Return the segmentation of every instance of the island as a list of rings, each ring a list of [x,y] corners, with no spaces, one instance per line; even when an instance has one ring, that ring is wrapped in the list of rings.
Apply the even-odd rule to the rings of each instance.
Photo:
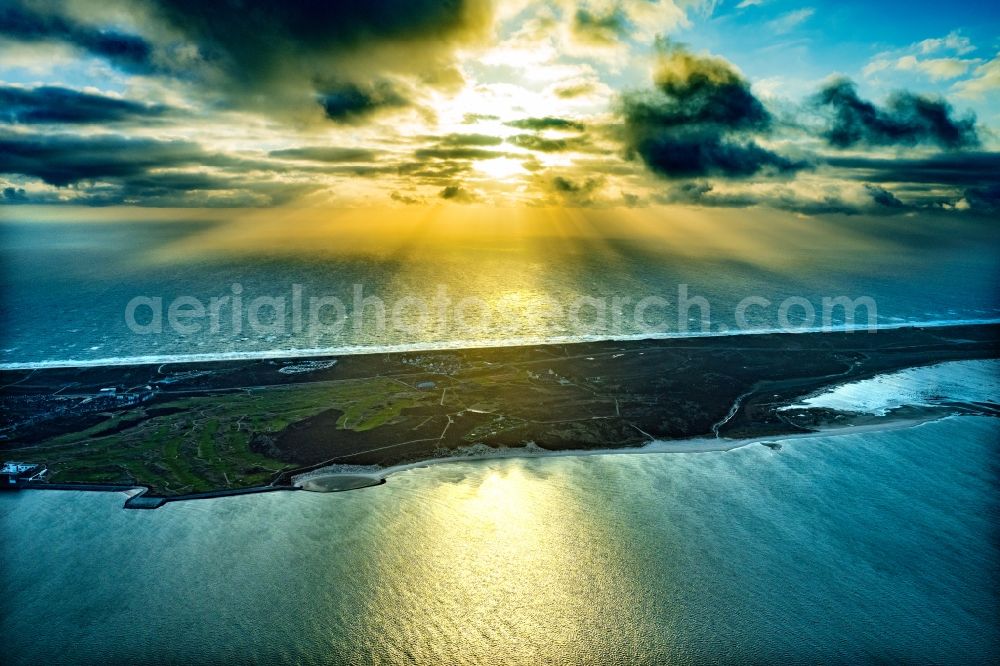
[[[325,357],[164,363],[124,366],[33,368],[0,371],[0,447],[4,459],[44,465],[48,472],[30,487],[145,488],[145,497],[170,499],[300,487],[314,469],[371,470],[447,457],[476,457],[498,452],[533,454],[640,447],[654,441],[676,441],[680,451],[688,440],[782,437],[857,421],[830,409],[788,409],[797,399],[828,386],[903,368],[952,360],[1000,357],[1000,324],[980,325],[886,329],[875,332],[781,333],[363,354]],[[990,406],[960,405],[949,408],[995,413]],[[335,489],[369,485],[349,479]],[[310,489],[324,489],[323,481],[312,481]]]

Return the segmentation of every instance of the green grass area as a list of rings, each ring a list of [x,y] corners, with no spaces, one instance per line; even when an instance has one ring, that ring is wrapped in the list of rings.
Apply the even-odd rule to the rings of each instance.
[[[375,394],[370,396],[364,396],[347,404],[345,412],[338,421],[338,427],[358,431],[370,430],[380,426],[399,416],[403,409],[420,404],[420,400],[413,398],[401,398],[385,401],[384,396]]]
[[[143,406],[114,414],[105,421],[81,431],[61,435],[31,449],[30,456],[50,466],[52,482],[137,483],[150,486],[156,492],[168,495],[266,484],[290,465],[250,449],[253,433],[276,434],[296,422],[332,408],[343,411],[340,427],[358,431],[374,429],[393,420],[405,409],[439,397],[434,393],[420,392],[387,378],[376,378],[259,389],[230,393],[208,394],[155,403],[155,408],[181,410],[148,418]],[[112,432],[123,422],[139,422],[121,432]]]
[[[219,427],[219,421],[215,419],[210,419],[204,425],[198,433],[198,457],[203,460],[209,463],[216,458],[215,440]]]

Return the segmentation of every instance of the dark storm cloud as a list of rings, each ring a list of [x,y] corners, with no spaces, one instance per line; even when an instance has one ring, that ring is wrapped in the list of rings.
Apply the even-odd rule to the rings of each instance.
[[[994,183],[994,184],[981,187],[974,187],[966,189],[964,193],[964,197],[972,209],[986,213],[995,214],[1000,212],[1000,183]]]
[[[409,106],[410,96],[383,78],[393,75],[418,75],[427,85],[454,86],[457,74],[452,62],[455,44],[480,34],[489,23],[491,4],[486,0],[365,0],[358,2],[259,0],[249,3],[242,0],[147,0],[155,10],[154,14],[197,46],[204,81],[210,93],[224,95],[224,104],[255,108],[279,115],[294,114],[311,91],[330,120],[341,123],[359,123],[378,111]]]
[[[962,153],[915,159],[879,159],[860,157],[831,157],[816,166],[820,170],[832,168],[827,186],[819,185],[805,199],[797,188],[783,186],[750,192],[716,190],[712,182],[705,180],[677,182],[656,198],[660,203],[692,203],[697,205],[727,207],[765,206],[809,214],[871,214],[890,215],[913,211],[946,210],[957,212],[965,210],[987,214],[997,213],[1000,207],[1000,153]],[[867,197],[857,198],[858,186]]]
[[[661,60],[654,76],[655,90],[626,94],[621,98],[621,111],[625,121],[624,136],[628,152],[639,156],[652,171],[665,177],[690,177],[710,175],[734,177],[746,177],[762,171],[777,173],[800,169],[803,165],[759,146],[752,137],[769,132],[773,123],[771,115],[751,91],[749,83],[726,61],[715,57],[696,56],[677,44],[661,43]]]
[[[829,83],[815,96],[814,101],[819,108],[831,114],[824,136],[831,145],[840,148],[847,148],[859,145],[881,146],[898,145],[911,146],[921,144],[935,145],[949,149],[975,147],[980,143],[976,128],[976,118],[972,115],[962,118],[953,118],[953,109],[946,101],[906,92],[898,92],[889,98],[886,107],[882,108],[858,96],[854,83],[846,79],[838,79]]]
[[[380,110],[409,105],[408,96],[392,85],[380,81],[389,75],[417,76],[427,85],[455,85],[453,54],[456,45],[485,33],[490,24],[492,7],[490,0],[366,0],[359,2],[264,0],[130,0],[122,5],[139,34],[129,34],[112,22],[99,23],[102,16],[114,16],[113,10],[92,12],[94,24],[81,22],[56,4],[26,0],[0,0],[0,35],[22,41],[60,41],[82,48],[129,72],[175,76],[200,86],[201,92],[216,108],[251,108],[273,114],[302,118],[312,99],[318,101],[329,118],[336,122],[357,122]]]
[[[897,189],[905,187],[913,200],[925,205],[954,204],[963,197],[970,210],[987,213],[997,212],[1000,184],[1000,152],[956,152],[920,158],[904,159],[853,157],[828,157],[825,163],[835,169],[838,176],[870,183],[896,184]],[[954,196],[942,198],[938,191],[956,192]],[[874,185],[866,185],[875,197]]]
[[[772,121],[771,115],[751,91],[749,83],[726,61],[720,58],[693,55],[680,45],[664,43],[661,62],[653,77],[658,93],[653,96],[657,104],[639,109],[637,117],[662,125],[682,128],[689,125],[711,125],[724,129],[762,131],[770,128]]]
[[[114,183],[104,192],[93,192],[92,197],[102,196],[105,205],[138,204],[153,206],[271,206],[286,203],[317,189],[316,184],[294,184],[262,177],[250,180],[243,174],[157,173],[122,179]]]
[[[375,152],[367,149],[357,148],[322,146],[284,149],[271,151],[268,156],[280,159],[289,159],[331,163],[360,162],[371,162],[375,160]]]
[[[871,196],[873,201],[877,204],[889,208],[904,208],[905,204],[896,197],[893,193],[886,189],[876,185],[866,184],[865,187]]]
[[[372,84],[362,85],[351,83],[342,83],[327,85],[319,92],[318,101],[328,118],[338,123],[350,123],[357,122],[381,110],[408,106],[410,102],[387,81],[379,81]]]
[[[27,175],[38,178],[51,185],[64,186],[84,180],[111,177],[134,176],[152,168],[173,167],[200,163],[209,158],[197,144],[184,141],[159,141],[142,138],[127,138],[115,135],[84,137],[64,135],[27,136],[16,134],[0,134],[0,173]]]
[[[758,146],[755,142],[749,140],[743,141],[722,138],[718,134],[706,133],[688,133],[683,136],[672,136],[668,134],[659,134],[642,138],[636,144],[635,148],[649,167],[658,174],[674,177],[692,177],[708,175],[735,177],[747,177],[766,169],[776,172],[787,172],[802,168],[801,163],[795,162]]]
[[[402,164],[396,167],[396,173],[401,176],[405,176],[412,180],[425,184],[438,185],[449,183],[459,176],[471,170],[470,161],[437,161],[435,162],[411,162]]]
[[[859,207],[856,202],[846,202],[834,193],[814,200],[804,200],[795,192],[782,189],[770,192],[717,191],[711,182],[704,181],[690,181],[677,184],[655,198],[658,203],[679,203],[728,208],[762,206],[811,215],[832,214],[836,213],[850,215],[862,213],[878,213],[897,212],[875,204]]]
[[[525,134],[508,137],[507,141],[513,145],[530,150],[545,152],[557,152],[565,150],[567,145],[564,139],[549,139],[541,137],[537,135]]]
[[[583,143],[579,140],[557,139],[551,139],[529,134],[523,134],[510,137],[506,140],[512,144],[525,149],[543,152],[559,152],[573,149]]]
[[[552,179],[552,188],[557,191],[566,192],[576,192],[582,188],[572,181],[561,176],[557,176]]]
[[[955,186],[986,186],[1000,184],[1000,152],[965,152],[936,155],[922,158],[904,159],[892,159],[857,157],[827,157],[825,164],[844,171],[843,175],[859,180],[886,183],[898,182]]]
[[[209,199],[221,192],[237,192],[245,184],[231,177],[196,173],[163,173],[134,175],[113,179],[107,182],[84,189],[83,200],[89,205],[105,206],[133,204],[183,206],[202,205]],[[250,204],[250,197],[235,195],[235,200]],[[223,203],[229,203],[234,200],[234,194],[224,198]]]
[[[581,123],[566,119],[555,117],[542,117],[538,118],[528,118],[507,122],[506,125],[519,129],[532,130],[538,131],[543,130],[566,130],[583,131],[586,127]]]
[[[505,157],[521,159],[523,168],[528,169],[530,160],[525,154],[516,154],[489,148],[503,143],[502,138],[479,134],[450,134],[435,138],[438,142],[432,146],[416,149],[413,154],[414,161],[397,166],[398,174],[428,185],[445,185],[439,196],[445,199],[467,203],[473,200],[467,197],[468,192],[454,183],[456,177],[471,170],[475,161],[496,159]],[[451,187],[460,190],[453,194]],[[478,196],[473,199],[479,201]]]
[[[406,205],[419,205],[427,202],[422,198],[411,196],[394,190],[390,195],[390,199]]]
[[[40,41],[55,40],[65,42],[104,58],[121,69],[131,72],[148,72],[154,69],[150,59],[153,51],[151,44],[140,36],[127,34],[111,29],[101,29],[83,24],[66,17],[34,11],[18,0],[5,0],[0,10],[0,35],[10,38],[25,41]]]
[[[557,202],[581,206],[588,206],[596,204],[594,196],[604,183],[603,177],[592,177],[579,180],[575,180],[558,174],[547,183],[547,189],[557,195]]]
[[[626,35],[630,25],[628,18],[623,9],[619,6],[602,13],[592,12],[585,8],[579,8],[574,15],[572,26],[574,36],[581,41],[597,44],[613,44]]]
[[[596,91],[597,87],[596,83],[592,81],[581,81],[581,82],[562,84],[554,88],[553,91],[558,97],[565,99],[570,99],[588,94]]]
[[[508,138],[506,142],[525,149],[540,152],[559,152],[573,150],[582,150],[590,146],[589,140],[584,136],[564,136],[553,138],[538,134],[543,131],[557,131],[570,133],[575,132],[580,133],[586,131],[586,126],[579,122],[557,117],[536,117],[521,119],[505,123],[506,125],[520,129],[531,130],[535,134],[520,134]]]
[[[97,179],[134,177],[157,170],[191,167],[205,167],[228,170],[236,174],[287,171],[280,163],[246,159],[222,153],[208,152],[196,143],[180,140],[159,140],[110,134],[83,136],[67,134],[31,134],[0,132],[0,174],[17,174],[37,178],[51,185],[60,187]],[[322,172],[327,172],[332,167],[323,167]]]
[[[474,0],[365,0],[358,2],[331,2],[324,0],[255,0],[251,4],[241,0],[149,0],[162,16],[199,45],[206,58],[217,62],[238,80],[252,83],[273,70],[278,61],[348,50],[380,40],[446,39],[463,30],[476,20],[474,6],[485,4]]]
[[[43,86],[29,89],[0,84],[0,122],[20,124],[38,124],[53,123],[78,124],[121,122],[161,116],[170,110],[161,105],[148,105],[128,100],[83,92],[56,86]]]
[[[440,145],[445,146],[497,146],[503,143],[503,139],[499,137],[482,134],[451,134],[439,138]]]
[[[473,203],[479,201],[479,198],[473,193],[458,185],[453,185],[455,184],[444,187],[439,194],[440,198],[460,203]]]
[[[69,195],[51,190],[28,194],[19,189],[3,196],[2,203],[62,203],[66,201],[88,205],[207,206],[255,206],[280,204],[321,187],[308,177],[297,183],[281,176],[309,174],[307,169],[286,170],[268,162],[248,160],[222,154],[207,152],[195,143],[184,141],[164,141],[108,135],[82,137],[62,134],[32,135],[0,133],[0,174],[32,178],[60,188],[71,187]],[[328,173],[338,167],[324,167],[323,174]]]
[[[203,174],[164,173],[112,179],[86,188],[77,188],[74,192],[79,195],[71,201],[75,203],[96,206],[136,205],[162,207],[238,207],[279,205],[317,189],[314,185],[291,184],[262,178],[249,183],[245,177]],[[57,200],[52,193],[43,193],[35,196],[33,203],[49,203]]]
[[[9,204],[14,203],[28,203],[29,201],[26,193],[25,188],[5,187],[2,192],[2,198],[4,202]]]

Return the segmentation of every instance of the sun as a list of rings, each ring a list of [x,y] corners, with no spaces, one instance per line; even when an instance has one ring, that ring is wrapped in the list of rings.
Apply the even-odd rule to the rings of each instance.
[[[521,160],[508,157],[501,157],[492,159],[476,161],[473,166],[478,171],[492,178],[499,180],[510,180],[527,173]]]

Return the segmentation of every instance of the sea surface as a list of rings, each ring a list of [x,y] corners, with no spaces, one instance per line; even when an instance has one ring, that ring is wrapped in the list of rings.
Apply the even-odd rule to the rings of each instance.
[[[951,401],[994,401],[1000,394],[1000,359],[952,361],[910,368],[825,388],[796,403],[780,409],[823,408],[862,414],[885,416],[903,406],[928,407]]]
[[[31,491],[0,494],[2,546],[0,635],[6,664],[244,663],[695,664],[996,663],[1000,646],[1000,419],[956,415],[911,428],[784,440],[778,450],[757,443],[723,452],[505,459],[441,464],[394,473],[383,486],[332,494],[293,492],[174,503],[153,511],[122,510],[122,493]],[[993,384],[990,396],[963,394],[951,398],[998,400]]]
[[[454,220],[379,221],[357,213],[318,221],[278,210],[234,219],[213,218],[209,212],[90,210],[62,209],[42,215],[17,207],[0,217],[0,367],[58,364],[130,362],[469,346],[734,332],[740,325],[735,308],[746,298],[760,299],[744,311],[747,330],[843,328],[852,324],[839,306],[823,317],[823,298],[872,299],[875,316],[858,307],[854,327],[997,320],[1000,316],[1000,230],[994,222],[969,216],[909,217],[830,216],[801,219],[783,212],[651,210],[635,212],[565,211],[518,222],[514,213],[479,211]],[[161,327],[136,333],[126,322],[127,305],[135,298],[160,299]],[[190,313],[194,300],[206,310],[204,318],[181,320],[183,331],[169,325],[170,304]],[[310,302],[335,297],[345,308],[317,308],[317,325],[312,325]],[[134,311],[136,324],[153,324],[153,311],[142,305]],[[208,317],[213,298],[218,299],[216,331]],[[241,302],[235,324],[231,309],[238,295]],[[269,304],[282,303],[282,318]],[[640,318],[635,308],[649,298]],[[252,326],[250,308],[258,300]]]
[[[955,416],[913,427],[780,440],[722,451],[458,461],[399,471],[380,486],[332,494],[290,492],[173,503],[153,511],[123,511],[121,493],[34,491],[0,494],[0,659],[4,664],[261,663],[311,664],[374,663],[729,664],[996,663],[1000,646],[1000,419]],[[881,326],[999,318],[997,226],[963,216],[938,219],[840,217],[731,219],[721,226],[697,215],[633,220],[636,229],[618,234],[587,211],[563,212],[559,223],[519,237],[490,227],[436,238],[420,222],[395,227],[394,243],[363,244],[374,222],[359,218],[337,225],[291,219],[221,220],[195,211],[176,221],[169,211],[137,223],[92,211],[78,221],[60,213],[0,221],[0,364],[111,363],[125,359],[215,357],[642,336],[626,319],[617,330],[539,312],[541,303],[658,295],[670,300],[660,312],[678,320],[665,334],[683,334],[676,296],[679,284],[710,302],[713,333],[732,324],[732,308],[749,295],[777,304],[786,298],[873,297]],[[431,300],[443,285],[452,300],[478,296],[494,310],[489,326],[476,328],[402,318],[401,328],[349,324],[338,334],[242,331],[135,334],[122,316],[132,297],[233,296],[236,283],[246,301],[261,296],[336,296],[349,303],[355,284],[392,306],[408,297]],[[996,361],[937,365],[856,382],[800,400],[875,415],[910,405],[1000,401]],[[778,328],[776,307],[753,310],[751,330]]]

